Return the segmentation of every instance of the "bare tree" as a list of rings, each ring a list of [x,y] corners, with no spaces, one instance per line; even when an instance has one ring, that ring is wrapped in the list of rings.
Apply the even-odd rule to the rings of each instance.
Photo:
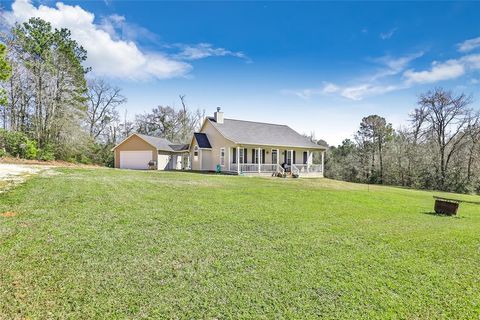
[[[194,131],[199,128],[204,115],[204,113],[198,109],[194,111],[189,111],[184,94],[179,96],[182,106],[182,108],[178,111],[172,107],[168,106],[159,106],[146,113],[136,116],[136,123],[137,131],[140,133],[162,137],[166,138],[172,142],[185,143],[190,139]]]
[[[466,130],[468,134],[469,139],[468,156],[467,167],[466,182],[468,185],[471,183],[472,173],[472,168],[476,159],[478,161],[477,157],[479,152],[480,138],[480,113],[477,112],[471,117],[470,122]]]
[[[111,122],[118,118],[117,108],[128,100],[121,94],[121,89],[110,85],[102,79],[93,79],[88,81],[88,99],[87,118],[89,134],[94,139],[98,139],[105,131],[109,127]]]
[[[444,190],[450,162],[453,156],[465,142],[468,133],[466,129],[471,118],[472,110],[469,106],[471,103],[471,98],[462,93],[458,95],[454,95],[451,91],[447,91],[441,88],[438,88],[420,96],[418,103],[424,109],[425,115],[425,124],[424,133],[431,134],[436,146],[437,162],[437,170],[439,174],[439,179],[438,183],[440,188]]]

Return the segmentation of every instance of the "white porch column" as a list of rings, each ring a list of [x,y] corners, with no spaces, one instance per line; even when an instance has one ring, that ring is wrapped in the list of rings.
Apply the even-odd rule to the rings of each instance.
[[[294,163],[293,154],[293,150],[290,150],[290,157],[291,161],[290,165],[293,165]]]
[[[237,155],[237,174],[240,174],[240,159],[239,152],[240,148],[239,147],[235,147],[237,148],[236,157]]]
[[[277,151],[277,158],[276,156],[277,160],[277,165],[279,165],[280,158],[280,154],[279,150],[281,149],[276,149]]]
[[[228,171],[232,170],[231,169],[231,160],[232,162],[231,155],[231,149],[232,148],[228,147]]]
[[[324,155],[325,151],[322,151],[321,157],[322,169],[322,178],[324,175]]]
[[[308,150],[307,151],[307,164],[306,164],[307,166],[306,171],[307,169],[307,173],[309,173],[310,161],[309,162],[311,152]]]
[[[258,162],[257,160],[258,164],[257,162],[258,167],[258,171],[259,173],[261,172],[261,168],[260,165],[262,161],[261,160],[261,148],[258,148],[257,151],[258,153],[257,158]]]

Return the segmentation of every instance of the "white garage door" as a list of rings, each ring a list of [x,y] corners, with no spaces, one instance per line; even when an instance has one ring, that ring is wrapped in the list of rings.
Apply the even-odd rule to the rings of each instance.
[[[148,169],[148,163],[152,160],[153,156],[152,151],[120,151],[120,168],[127,169],[144,169],[144,170]]]

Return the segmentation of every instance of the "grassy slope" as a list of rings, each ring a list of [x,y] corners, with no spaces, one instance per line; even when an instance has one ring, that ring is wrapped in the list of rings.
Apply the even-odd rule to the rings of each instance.
[[[9,192],[0,195],[0,212],[11,211],[18,213],[16,217],[0,217],[0,318],[24,317],[119,318],[163,317],[174,318],[264,318],[281,317],[300,318],[320,316],[327,318],[472,318],[480,317],[480,206],[462,203],[459,217],[441,217],[429,214],[433,207],[432,193],[385,187],[358,185],[319,179],[313,180],[270,179],[227,176],[212,176],[184,173],[136,172],[102,169],[58,169],[59,175],[39,176]],[[457,196],[475,200],[480,197]]]

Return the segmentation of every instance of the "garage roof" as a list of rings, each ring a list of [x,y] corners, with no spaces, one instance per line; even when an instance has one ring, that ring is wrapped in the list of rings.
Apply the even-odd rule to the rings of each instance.
[[[188,144],[172,144],[168,139],[158,137],[150,136],[142,134],[134,133],[115,146],[112,150],[113,150],[122,144],[127,140],[133,136],[136,135],[155,148],[160,151],[173,152],[183,152],[188,150],[189,146]]]
[[[178,152],[179,151],[188,151],[189,149],[189,144],[171,144],[170,146],[173,150]]]
[[[172,143],[166,139],[162,138],[145,135],[141,134],[136,134],[140,137],[147,142],[153,146],[157,148],[157,150],[166,151],[170,151],[170,152],[174,151],[170,146]]]

